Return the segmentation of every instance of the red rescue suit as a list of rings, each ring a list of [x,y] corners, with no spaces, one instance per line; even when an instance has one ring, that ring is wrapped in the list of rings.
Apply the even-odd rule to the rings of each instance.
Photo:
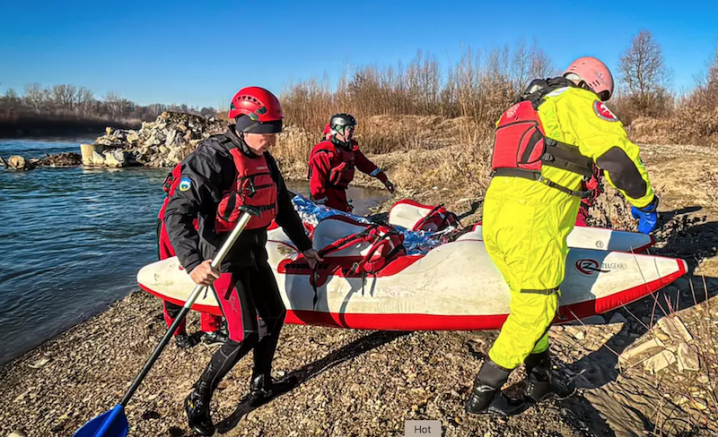
[[[170,242],[164,222],[165,211],[170,199],[180,182],[181,174],[181,164],[178,164],[167,177],[163,184],[163,189],[167,194],[159,211],[158,216],[157,228],[158,248],[158,259],[163,260],[177,255]],[[223,318],[207,313],[201,312],[201,331],[209,333],[218,331]],[[168,327],[170,327],[179,313],[182,307],[168,301],[163,301],[163,307],[164,319]],[[187,335],[185,318],[180,324],[173,335]]]
[[[327,139],[316,145],[310,153],[308,165],[308,177],[310,181],[310,192],[312,200],[328,207],[347,212],[352,211],[346,196],[346,189],[353,179],[355,174],[355,169],[379,179],[382,183],[386,183],[387,177],[384,172],[366,157],[359,149],[357,143],[353,140],[350,148],[346,148]]]

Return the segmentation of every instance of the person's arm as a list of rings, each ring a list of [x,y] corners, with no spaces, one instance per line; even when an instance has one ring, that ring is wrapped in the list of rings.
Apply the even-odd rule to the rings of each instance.
[[[313,200],[319,204],[323,204],[326,200],[326,184],[328,183],[331,170],[331,161],[334,155],[330,150],[321,148],[312,152],[308,165],[309,166],[310,180],[310,194]]]
[[[357,148],[354,152],[355,156],[355,165],[357,169],[366,174],[370,176],[375,177],[381,181],[382,183],[386,183],[388,179],[385,173],[375,164],[364,155],[362,151]]]
[[[195,220],[201,214],[212,214],[211,206],[219,203],[221,181],[221,170],[217,162],[212,162],[213,155],[194,152],[189,155],[182,164],[181,181],[167,205],[165,216],[165,223],[170,241],[182,266],[189,272],[204,261],[199,248],[199,236],[195,226]]]
[[[355,165],[357,169],[370,176],[375,177],[381,181],[391,193],[394,193],[394,186],[385,173],[369,159],[357,147],[354,152],[355,154]]]
[[[578,141],[578,145],[582,154],[592,159],[603,171],[609,183],[623,193],[626,198],[631,204],[639,209],[649,208],[657,202],[648,174],[640,157],[640,148],[629,140],[621,122],[609,111],[605,105],[597,99],[589,105],[587,98],[578,101],[571,118],[571,126]]]

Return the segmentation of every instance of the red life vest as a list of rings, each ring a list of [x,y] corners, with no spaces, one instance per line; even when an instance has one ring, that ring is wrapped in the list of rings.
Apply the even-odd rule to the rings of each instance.
[[[351,150],[347,150],[342,147],[334,145],[330,140],[319,143],[312,151],[309,158],[309,163],[316,154],[323,153],[329,153],[334,155],[331,161],[332,166],[330,170],[327,186],[340,189],[346,189],[353,180],[355,173],[355,155],[354,151],[357,145],[353,140]],[[311,177],[312,168],[310,166],[308,177]]]
[[[580,154],[576,146],[554,140],[546,137],[537,111],[545,96],[553,91],[570,85],[566,79],[552,79],[548,81],[533,81],[528,90],[537,88],[503,113],[497,125],[492,160],[493,175],[519,177],[538,181],[568,194],[583,197],[589,196],[598,184],[594,177],[594,165],[591,159]],[[541,172],[543,166],[555,167],[578,174],[583,177],[585,190],[577,191],[560,185],[542,176]]]
[[[230,191],[224,193],[218,207],[215,224],[215,231],[219,233],[231,231],[235,227],[240,215],[239,207],[244,205],[257,207],[262,214],[258,217],[252,216],[245,229],[255,229],[268,227],[277,214],[277,202],[278,190],[270,171],[265,155],[250,158],[244,155],[237,147],[230,149],[237,172]]]
[[[245,229],[254,229],[268,226],[276,215],[277,187],[271,176],[265,157],[247,158],[236,146],[230,149],[237,171],[237,175],[232,185],[233,189],[224,193],[217,212],[215,227],[215,232],[230,232],[235,226],[240,214],[238,207],[244,205],[257,206],[263,214],[259,217],[252,217]],[[170,199],[180,184],[182,163],[176,165],[163,182],[163,189],[167,195],[158,214],[158,219],[164,221],[165,211]],[[232,145],[231,141],[222,135],[214,137],[224,144]],[[195,230],[198,228],[198,220],[194,219]]]

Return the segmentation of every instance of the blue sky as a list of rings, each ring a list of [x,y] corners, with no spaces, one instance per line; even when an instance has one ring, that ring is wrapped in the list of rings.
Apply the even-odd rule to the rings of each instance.
[[[137,103],[185,103],[197,106],[224,106],[238,88],[256,84],[279,92],[292,82],[325,75],[334,80],[351,66],[371,64],[384,65],[409,62],[420,49],[435,56],[445,67],[457,60],[463,48],[488,49],[523,39],[530,43],[534,37],[559,68],[578,56],[589,55],[599,57],[615,69],[620,55],[640,28],[648,28],[663,47],[665,59],[673,71],[673,87],[678,91],[692,88],[695,76],[705,69],[718,41],[718,1],[706,1],[701,5],[662,1],[630,1],[618,7],[619,2],[481,1],[377,1],[371,0],[335,1],[151,1],[15,1],[0,1],[0,94],[11,86],[21,91],[26,83],[38,82],[44,85],[67,83],[89,87],[99,97],[112,90]],[[528,18],[525,26],[518,24],[522,16]]]

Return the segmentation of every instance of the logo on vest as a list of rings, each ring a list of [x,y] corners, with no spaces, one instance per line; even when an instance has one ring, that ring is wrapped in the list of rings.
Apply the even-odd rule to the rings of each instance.
[[[180,180],[179,189],[180,191],[184,192],[189,190],[191,186],[191,181],[188,177],[184,177]]]
[[[596,100],[593,105],[594,110],[598,117],[604,120],[614,122],[619,121],[617,117],[613,114],[603,102]]]
[[[507,118],[517,119],[517,118],[516,114],[520,105],[521,104],[517,103],[509,108],[506,112],[505,114]]]
[[[268,170],[268,167],[264,166],[259,166],[258,165],[257,170]]]

